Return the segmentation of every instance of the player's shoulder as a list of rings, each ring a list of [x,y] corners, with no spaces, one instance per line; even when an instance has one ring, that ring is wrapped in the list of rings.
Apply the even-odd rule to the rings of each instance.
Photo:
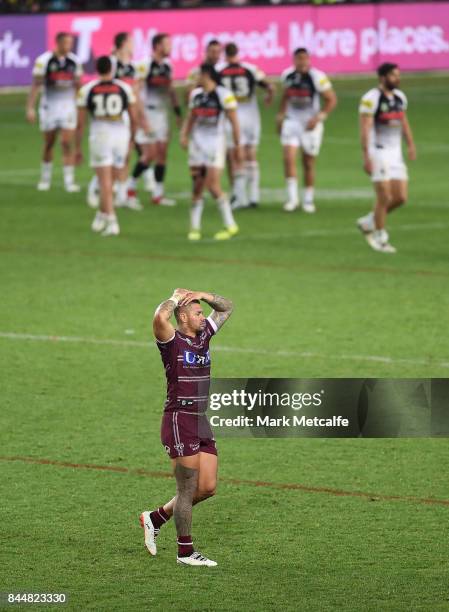
[[[407,98],[405,94],[402,90],[396,88],[393,90],[393,94],[401,99],[404,104],[407,104]]]
[[[75,53],[71,52],[70,51],[67,55],[67,58],[73,62],[78,65],[81,65],[81,62],[79,58]]]
[[[227,88],[221,85],[217,85],[216,90],[217,95],[224,106],[228,107],[232,107],[236,104],[236,100],[235,96],[233,92]]]
[[[77,106],[86,106],[87,104],[88,98],[91,91],[99,82],[100,84],[100,79],[93,79],[80,87],[77,94]]]
[[[214,65],[214,70],[218,73],[222,72],[223,70],[229,66],[229,63],[225,61],[221,60]]]
[[[117,85],[123,89],[128,96],[131,96],[133,92],[131,86],[123,80],[115,78],[111,81],[116,85]]]
[[[240,62],[240,65],[244,68],[254,76],[256,77],[260,74],[263,72],[259,69],[259,67],[254,64],[247,62]]]
[[[329,90],[332,86],[329,78],[325,72],[315,67],[310,67],[309,73],[314,82],[316,87],[321,91]]]
[[[189,95],[189,100],[192,100],[199,95],[203,93],[203,88],[198,86],[199,87],[194,87],[191,91]]]
[[[34,63],[34,68],[37,69],[41,69],[45,68],[50,60],[54,55],[53,51],[45,51],[45,52],[37,56]]]
[[[173,65],[170,59],[168,58],[164,58],[162,61],[162,63],[166,69],[170,70],[171,71],[173,67]]]
[[[289,66],[288,68],[284,69],[280,76],[281,81],[285,81],[296,72],[296,70],[294,66]]]
[[[137,78],[144,78],[147,76],[152,60],[144,59],[140,59],[133,62],[133,63]]]
[[[362,113],[371,114],[375,112],[380,98],[381,92],[379,88],[375,87],[376,88],[372,88],[363,94],[360,101],[360,112]]]

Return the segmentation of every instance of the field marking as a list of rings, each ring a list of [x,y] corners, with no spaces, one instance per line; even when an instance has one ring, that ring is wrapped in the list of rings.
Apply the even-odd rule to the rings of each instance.
[[[12,245],[6,246],[0,245],[0,253],[13,253],[25,255],[30,254],[34,256],[72,256],[93,258],[102,257],[148,261],[160,261],[166,263],[183,263],[190,262],[196,264],[216,265],[236,266],[240,268],[299,270],[303,272],[350,273],[378,273],[383,275],[388,274],[396,276],[418,276],[444,278],[449,277],[449,271],[438,271],[426,269],[406,269],[402,267],[394,268],[382,266],[360,266],[343,264],[337,265],[313,263],[309,264],[301,262],[287,263],[268,260],[246,260],[230,258],[215,258],[209,255],[195,255],[197,246],[199,246],[204,250],[205,245],[216,245],[217,241],[212,239],[202,240],[200,245],[189,245],[192,250],[192,256],[165,254],[128,253],[119,251],[102,252],[96,251],[84,251],[65,249],[30,248]],[[379,261],[386,261],[385,255],[372,254]],[[243,237],[236,236],[232,241],[240,241]],[[368,249],[361,242],[363,248]]]
[[[308,351],[274,350],[249,347],[233,347],[221,345],[215,345],[213,351],[243,354],[266,355],[270,356],[321,359],[376,362],[394,365],[399,364],[433,366],[449,368],[449,361],[437,361],[422,359],[398,358],[388,356],[372,355],[338,354],[325,354]],[[0,331],[0,339],[7,339],[17,341],[32,341],[56,343],[76,343],[94,345],[102,345],[122,347],[155,348],[155,343],[146,341],[70,336],[64,336]]]
[[[340,497],[353,497],[365,499],[372,501],[396,501],[410,503],[429,505],[449,506],[449,500],[444,499],[382,494],[338,489],[330,487],[320,487],[296,483],[279,483],[267,481],[233,478],[220,476],[220,482],[230,485],[260,487],[284,490],[294,490],[311,493],[325,494]],[[169,472],[148,470],[143,468],[130,468],[122,466],[93,464],[89,463],[76,463],[65,461],[61,461],[44,458],[37,458],[21,456],[0,456],[0,461],[17,462],[39,465],[47,465],[59,467],[110,472],[156,478],[173,479],[173,474]]]

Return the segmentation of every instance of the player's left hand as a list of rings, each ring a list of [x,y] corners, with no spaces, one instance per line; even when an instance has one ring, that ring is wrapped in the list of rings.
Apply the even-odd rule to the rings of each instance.
[[[416,148],[414,144],[408,146],[408,157],[410,161],[412,161],[416,160],[417,156]]]
[[[317,115],[313,117],[307,122],[306,129],[308,130],[312,130],[316,127],[319,122],[319,118]]]
[[[199,291],[188,291],[179,302],[179,306],[185,306],[195,300],[200,300],[204,297],[204,293]]]

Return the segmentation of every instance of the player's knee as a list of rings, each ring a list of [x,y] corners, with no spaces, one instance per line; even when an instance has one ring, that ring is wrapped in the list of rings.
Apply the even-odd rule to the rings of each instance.
[[[400,206],[405,204],[406,202],[406,198],[405,194],[398,194],[394,199],[393,205],[394,203],[396,206]]]
[[[67,154],[71,152],[71,142],[67,140],[62,140],[61,142],[61,146],[63,153]]]
[[[204,500],[214,496],[216,493],[216,485],[217,484],[211,483],[207,485],[202,487],[198,492],[198,498],[202,500]]]

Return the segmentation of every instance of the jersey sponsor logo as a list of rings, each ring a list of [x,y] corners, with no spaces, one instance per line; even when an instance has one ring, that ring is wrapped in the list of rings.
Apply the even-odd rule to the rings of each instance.
[[[199,442],[194,442],[196,443],[190,443],[189,446],[193,452],[195,452],[199,450],[200,444]]]
[[[185,349],[183,353],[183,360],[184,366],[210,366],[210,353],[209,349],[205,354],[202,355],[190,350]]]
[[[220,109],[218,108],[194,107],[193,112],[194,116],[205,117],[210,117],[218,115],[220,113]]]

